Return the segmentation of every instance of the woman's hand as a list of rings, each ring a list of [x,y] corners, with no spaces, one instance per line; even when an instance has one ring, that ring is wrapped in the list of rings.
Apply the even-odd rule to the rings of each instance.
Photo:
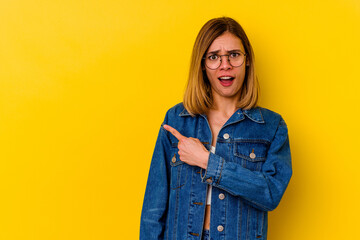
[[[208,160],[209,156],[209,152],[200,141],[199,139],[190,137],[190,138],[186,137],[182,135],[175,129],[168,125],[164,125],[164,128],[175,136],[179,141],[178,145],[180,160],[190,165],[197,166],[202,167],[200,168],[206,169],[207,167]]]

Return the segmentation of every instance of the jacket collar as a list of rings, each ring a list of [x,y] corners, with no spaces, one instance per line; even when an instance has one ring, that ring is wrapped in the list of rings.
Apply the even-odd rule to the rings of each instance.
[[[254,108],[246,110],[242,110],[243,114],[244,114],[250,119],[255,122],[260,123],[265,123],[265,122],[262,115],[261,108],[257,107],[255,108]]]
[[[231,122],[232,123],[243,120],[245,117],[246,116],[251,120],[257,123],[265,123],[265,122],[262,115],[260,107],[255,107],[257,108],[247,109],[249,110],[238,109],[229,119],[227,124]],[[181,116],[191,116],[188,111],[184,108],[184,110],[178,115]],[[207,115],[201,114],[203,117],[208,118],[205,116]]]

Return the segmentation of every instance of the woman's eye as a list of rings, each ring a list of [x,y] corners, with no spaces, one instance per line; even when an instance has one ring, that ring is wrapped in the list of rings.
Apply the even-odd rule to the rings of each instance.
[[[216,55],[211,55],[207,58],[209,58],[209,60],[217,60],[218,58],[218,56]]]
[[[240,54],[238,53],[231,53],[230,56],[231,58],[235,58],[240,56]]]

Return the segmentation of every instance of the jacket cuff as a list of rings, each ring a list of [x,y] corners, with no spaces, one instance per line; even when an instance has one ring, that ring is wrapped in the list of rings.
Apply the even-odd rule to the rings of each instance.
[[[211,185],[215,185],[219,184],[220,179],[224,162],[224,158],[221,157],[211,152],[210,151],[207,168],[205,171],[205,175],[203,177],[202,173],[204,169],[201,169],[201,181],[204,182],[205,182]]]

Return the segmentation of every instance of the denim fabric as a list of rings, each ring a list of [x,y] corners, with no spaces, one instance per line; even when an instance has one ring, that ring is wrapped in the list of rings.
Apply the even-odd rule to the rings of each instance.
[[[202,240],[210,240],[209,230],[205,230],[203,231]]]
[[[278,114],[267,109],[258,107],[248,110],[238,109],[228,120],[220,130],[216,140],[215,153],[210,153],[207,169],[188,165],[180,160],[177,147],[178,141],[174,136],[163,128],[163,124],[168,124],[178,130],[182,135],[199,139],[209,151],[212,140],[212,135],[206,115],[197,115],[193,117],[187,112],[181,102],[168,110],[163,123],[160,128],[150,167],[141,216],[140,233],[140,239],[195,240],[201,240],[203,229],[207,189],[211,184],[212,188],[210,227],[211,240],[252,240],[267,239],[268,212],[277,207],[286,189],[292,175],[291,159],[287,127],[282,117]]]

